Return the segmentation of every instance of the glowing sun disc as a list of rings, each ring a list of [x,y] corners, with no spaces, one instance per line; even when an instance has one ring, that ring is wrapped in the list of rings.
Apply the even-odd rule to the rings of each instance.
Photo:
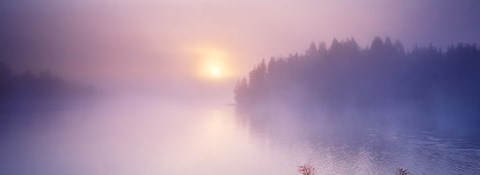
[[[230,56],[223,50],[216,48],[206,48],[202,49],[198,49],[197,58],[199,58],[199,64],[196,65],[198,71],[198,75],[204,79],[214,80],[217,81],[227,79],[231,74],[230,60]]]
[[[221,77],[223,72],[222,73],[222,69],[218,66],[210,66],[209,68],[209,72],[210,76],[212,76],[214,78],[219,78]]]

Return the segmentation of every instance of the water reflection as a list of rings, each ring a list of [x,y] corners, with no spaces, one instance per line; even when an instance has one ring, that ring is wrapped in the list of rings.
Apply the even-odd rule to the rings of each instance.
[[[334,126],[325,126],[312,128],[308,125],[293,122],[288,128],[294,130],[302,130],[305,132],[296,132],[297,137],[292,137],[275,131],[278,126],[272,126],[268,123],[257,123],[255,132],[261,132],[262,137],[276,138],[276,147],[283,147],[289,150],[296,150],[298,158],[305,160],[305,162],[312,162],[317,167],[316,172],[320,174],[394,174],[395,168],[407,168],[411,174],[480,174],[480,146],[474,140],[465,138],[446,138],[438,136],[436,133],[424,131],[382,130],[371,128],[349,128]],[[258,119],[251,119],[253,123],[258,122]]]
[[[2,136],[0,144],[0,174],[37,174],[41,175],[64,174],[96,174],[100,175],[109,174],[198,174],[202,175],[221,174],[290,174],[295,173],[295,164],[287,161],[280,152],[276,152],[262,145],[260,141],[253,137],[242,126],[237,123],[230,107],[222,105],[213,106],[203,105],[189,105],[179,106],[174,104],[153,102],[141,102],[130,100],[130,102],[115,101],[99,105],[94,109],[90,109],[30,114],[18,116],[29,120],[19,120]]]
[[[286,118],[281,118],[269,125],[262,125],[235,115],[232,107],[223,105],[178,105],[166,103],[138,101],[114,101],[98,105],[96,108],[29,114],[22,116],[10,116],[25,119],[13,122],[1,136],[0,145],[0,174],[36,174],[43,175],[68,174],[79,175],[90,174],[94,175],[115,174],[197,174],[201,175],[222,174],[274,174],[285,175],[297,174],[296,170],[297,166],[307,162],[312,162],[316,165],[318,174],[392,174],[396,167],[405,167],[413,174],[480,174],[480,153],[478,145],[463,139],[445,139],[428,132],[413,133],[370,129],[350,134],[340,131],[335,135],[331,128],[315,129],[303,121],[296,121]]]

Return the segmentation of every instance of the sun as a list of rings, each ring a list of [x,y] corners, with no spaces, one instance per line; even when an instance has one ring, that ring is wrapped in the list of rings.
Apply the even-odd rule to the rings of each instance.
[[[215,48],[204,48],[198,50],[197,57],[200,59],[199,64],[197,64],[198,75],[203,79],[212,80],[218,81],[227,79],[231,75],[232,71],[230,64],[231,59],[227,52],[221,49]]]
[[[222,76],[222,70],[220,66],[216,65],[213,65],[208,68],[210,70],[208,70],[209,72],[211,77],[216,78],[221,78]]]
[[[217,80],[220,79],[225,78],[226,74],[225,63],[221,60],[220,60],[213,58],[207,58],[209,59],[205,60],[205,64],[203,66],[203,73],[205,78],[213,79]]]

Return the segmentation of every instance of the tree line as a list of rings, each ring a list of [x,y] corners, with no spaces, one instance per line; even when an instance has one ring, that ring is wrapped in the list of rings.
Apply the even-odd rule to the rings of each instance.
[[[234,90],[235,100],[238,109],[245,111],[269,107],[278,107],[282,105],[300,109],[322,108],[327,111],[342,110],[348,107],[363,110],[376,110],[401,106],[408,106],[407,109],[417,111],[423,115],[436,115],[439,111],[443,113],[464,111],[457,115],[463,115],[472,120],[480,113],[480,48],[475,44],[467,44],[461,43],[449,46],[445,49],[431,45],[423,47],[415,46],[409,52],[405,50],[402,43],[398,41],[393,41],[388,37],[384,38],[376,37],[367,48],[361,48],[354,39],[340,40],[334,39],[328,48],[326,42],[312,43],[305,52],[300,54],[296,53],[288,56],[273,57],[267,61],[263,60],[250,71],[247,77],[238,80]]]
[[[49,101],[70,99],[78,97],[89,97],[100,93],[92,86],[87,86],[79,85],[74,83],[68,82],[53,74],[48,70],[35,73],[31,71],[27,71],[17,75],[13,74],[10,68],[4,63],[0,62],[0,111],[7,111],[13,108],[24,111],[29,109],[34,105]]]

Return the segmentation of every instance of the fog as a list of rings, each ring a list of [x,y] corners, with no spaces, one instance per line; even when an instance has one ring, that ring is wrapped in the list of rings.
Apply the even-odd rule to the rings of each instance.
[[[201,175],[224,174],[299,174],[299,165],[312,165],[318,174],[395,174],[406,169],[412,174],[480,174],[479,118],[480,100],[479,85],[480,48],[474,43],[480,43],[480,2],[475,0],[296,0],[1,0],[0,5],[0,174],[77,175],[134,174],[197,174]]]
[[[90,104],[88,108],[83,108],[75,110],[16,115],[16,120],[2,130],[0,146],[0,155],[1,173],[10,174],[99,174],[224,174],[294,174],[296,170],[296,165],[304,161],[298,153],[292,152],[285,154],[281,148],[272,150],[268,140],[256,137],[247,131],[242,124],[237,122],[231,106],[219,105],[202,105],[184,102],[181,106],[154,100],[129,98],[100,103]]]
[[[180,84],[172,89],[185,86],[198,87],[194,73],[197,65],[193,64],[200,57],[191,51],[200,48],[218,48],[232,55],[229,59],[236,69],[232,76],[221,84],[230,84],[260,60],[273,56],[284,55],[301,51],[309,42],[330,41],[334,38],[348,38],[353,37],[363,46],[367,45],[374,36],[388,36],[402,40],[408,50],[416,43],[426,45],[431,42],[441,46],[459,42],[480,42],[477,32],[480,28],[478,21],[479,17],[477,1],[435,1],[431,0],[415,1],[391,1],[369,0],[365,2],[344,0],[338,1],[327,0],[321,1],[237,1],[205,0],[157,1],[149,0],[131,1],[127,0],[117,1],[104,0],[92,1],[23,0],[19,1],[7,0],[0,3],[2,48],[0,59],[4,60],[16,71],[50,69],[73,80],[90,83],[107,88],[136,84],[150,87],[153,85],[165,87],[166,81],[170,84]],[[225,85],[223,93],[227,93],[231,86]]]
[[[37,174],[41,175],[70,174],[121,174],[244,174],[296,174],[297,166],[310,162],[314,163],[319,174],[392,174],[397,167],[408,167],[409,172],[417,174],[425,173],[446,174],[475,174],[480,171],[478,167],[479,154],[477,146],[468,140],[443,138],[429,132],[400,132],[396,130],[379,130],[372,128],[351,132],[353,128],[337,128],[328,124],[296,119],[297,114],[282,110],[280,116],[268,123],[261,124],[254,118],[250,119],[238,116],[232,106],[205,104],[184,101],[180,103],[168,102],[156,99],[134,98],[113,98],[108,101],[89,102],[70,110],[48,112],[20,113],[3,117],[0,147],[0,162],[1,172],[7,174]],[[12,119],[6,122],[5,117]]]

